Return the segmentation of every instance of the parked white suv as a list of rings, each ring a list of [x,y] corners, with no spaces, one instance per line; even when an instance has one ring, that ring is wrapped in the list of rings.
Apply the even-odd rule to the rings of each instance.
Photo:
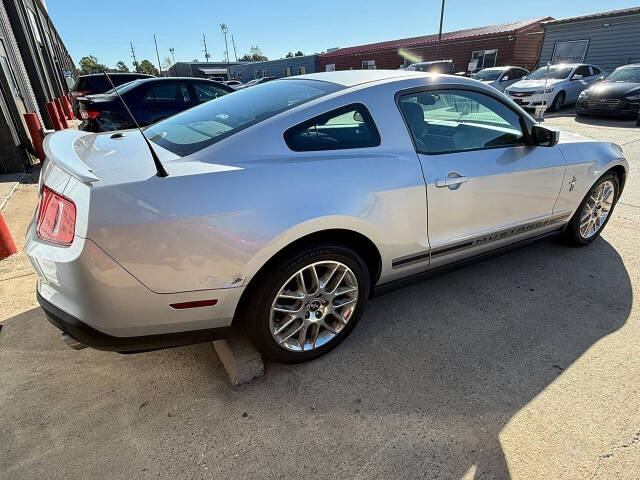
[[[527,70],[520,67],[510,66],[503,66],[501,67],[485,68],[475,73],[472,77],[473,78],[493,87],[500,91],[504,92],[506,88],[521,80],[521,79],[529,74]]]
[[[556,111],[566,105],[575,103],[581,92],[606,74],[597,66],[585,64],[559,64],[542,67],[536,70],[522,80],[509,87],[505,91],[516,103],[524,108],[534,108],[545,103],[549,105],[549,111]]]

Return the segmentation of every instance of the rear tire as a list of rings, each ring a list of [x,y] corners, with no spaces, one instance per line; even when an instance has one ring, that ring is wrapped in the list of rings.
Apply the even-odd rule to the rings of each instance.
[[[307,247],[287,254],[274,263],[269,270],[258,278],[243,309],[248,332],[256,348],[267,358],[281,363],[299,363],[319,357],[334,348],[352,332],[364,311],[370,293],[370,276],[365,263],[358,253],[344,246],[333,244],[325,244],[317,246]]]
[[[576,246],[584,246],[589,244],[599,236],[611,217],[620,192],[618,176],[612,172],[608,172],[597,180],[586,195],[563,232],[563,236],[566,243]]]

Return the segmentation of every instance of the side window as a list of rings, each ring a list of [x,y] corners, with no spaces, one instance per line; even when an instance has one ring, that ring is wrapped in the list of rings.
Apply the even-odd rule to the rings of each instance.
[[[285,141],[290,149],[296,151],[308,151],[331,150],[361,148],[378,146],[381,141],[379,133],[369,112],[363,104],[352,104],[334,110],[306,121],[287,130],[284,134]]]
[[[193,84],[194,89],[199,102],[203,102],[211,100],[222,96],[227,93],[227,92],[213,85],[210,85],[198,82]]]
[[[594,66],[593,66],[589,68],[591,68],[593,76],[594,75],[599,75],[601,72],[602,71],[598,68]]]
[[[502,103],[487,95],[473,91],[457,90],[429,90],[405,95],[399,98],[399,105],[415,143],[417,149],[420,153],[435,154],[521,145],[525,140],[518,114]]]
[[[176,82],[158,82],[150,87],[147,91],[143,99],[143,102],[148,103],[153,103],[160,102],[165,103],[169,102],[182,103],[186,103],[190,102],[190,96],[187,88],[185,84]]]
[[[510,70],[510,76],[511,80],[520,79],[528,73],[526,71],[522,69],[517,68],[515,69]]]
[[[581,66],[577,68],[574,74],[574,78],[577,75],[581,75],[583,78],[586,77],[590,76],[590,70],[588,66]]]

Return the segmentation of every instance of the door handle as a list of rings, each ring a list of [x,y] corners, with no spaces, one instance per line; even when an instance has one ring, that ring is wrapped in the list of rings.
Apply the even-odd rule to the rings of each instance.
[[[439,178],[435,180],[435,187],[456,187],[459,185],[468,181],[470,177],[464,176],[451,176],[455,172],[451,172],[444,180]]]

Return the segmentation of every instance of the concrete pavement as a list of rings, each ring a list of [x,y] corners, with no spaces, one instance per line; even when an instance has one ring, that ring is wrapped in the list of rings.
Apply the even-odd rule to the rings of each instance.
[[[608,479],[640,479],[640,283],[640,181],[634,173],[602,237],[586,248],[578,249],[547,241],[373,299],[357,329],[337,349],[319,360],[293,367],[267,363],[265,376],[239,388],[231,388],[210,343],[136,355],[121,355],[91,350],[74,351],[62,345],[58,333],[31,304],[16,306],[0,332],[0,478],[64,478],[281,478]],[[560,114],[546,122],[623,145],[634,172],[640,164],[640,129],[632,128],[633,122],[614,122],[603,126]],[[9,293],[0,291],[0,298],[19,293],[13,283]]]

